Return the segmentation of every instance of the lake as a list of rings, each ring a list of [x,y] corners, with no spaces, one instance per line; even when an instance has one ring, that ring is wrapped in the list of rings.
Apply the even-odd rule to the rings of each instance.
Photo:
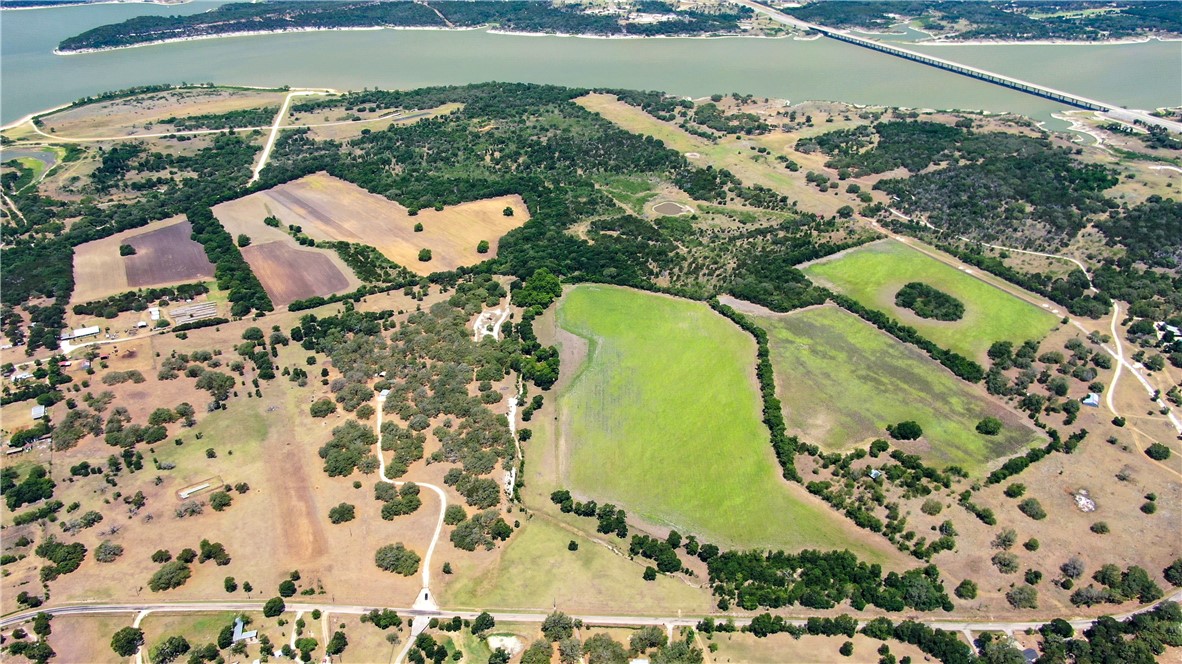
[[[953,108],[1019,112],[1062,128],[1050,115],[1065,108],[1058,104],[828,39],[811,40],[744,38],[598,39],[490,34],[486,31],[385,30],[296,33],[194,41],[61,57],[51,52],[60,40],[93,27],[139,15],[188,14],[213,8],[217,3],[198,2],[172,7],[118,4],[1,12],[0,21],[0,121],[6,123],[35,112],[99,92],[150,83],[210,82],[245,85],[329,87],[352,90],[367,87],[404,88],[494,80],[539,82],[573,86],[654,89],[692,97],[732,91],[798,101],[817,99],[926,108]],[[921,46],[936,55],[1117,104],[1146,108],[1182,103],[1182,71],[1178,43],[1149,42],[1140,44],[1063,46]]]

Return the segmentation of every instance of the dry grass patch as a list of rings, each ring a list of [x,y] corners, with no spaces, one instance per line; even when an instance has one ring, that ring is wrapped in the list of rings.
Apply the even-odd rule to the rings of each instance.
[[[122,232],[109,237],[82,244],[76,248],[73,261],[75,285],[72,302],[87,302],[130,290],[207,280],[214,276],[214,267],[209,261],[202,246],[190,239],[191,225],[182,215],[146,227]],[[127,256],[120,256],[120,246],[126,244],[135,248],[136,254]]]
[[[402,205],[325,173],[318,173],[218,206],[214,211],[232,232],[251,232],[234,230],[248,219],[263,229],[262,219],[273,214],[285,225],[301,226],[305,234],[317,240],[342,241],[371,245],[392,261],[422,275],[478,263],[496,255],[499,238],[529,220],[529,213],[522,199],[515,195],[474,201],[438,210],[423,210],[413,217]],[[419,251],[427,248],[433,253],[430,261],[419,261]],[[481,240],[490,243],[489,251],[483,255],[476,251]],[[507,207],[514,211],[511,217],[503,213]],[[422,224],[423,230],[415,233],[415,224]]]
[[[73,138],[92,138],[114,136],[127,136],[172,131],[171,125],[154,126],[167,118],[226,113],[233,111],[271,106],[278,107],[283,101],[285,93],[276,91],[242,90],[211,88],[175,90],[101,102],[67,110],[44,117],[44,131],[57,136]]]

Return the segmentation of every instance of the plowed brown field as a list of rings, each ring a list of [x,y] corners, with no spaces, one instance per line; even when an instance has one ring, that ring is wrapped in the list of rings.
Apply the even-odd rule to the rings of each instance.
[[[183,217],[178,217],[141,228],[122,232],[112,236],[80,245],[75,249],[74,266],[75,289],[73,295],[73,302],[86,302],[134,289],[209,280],[214,276],[214,267],[209,261],[202,246],[190,239],[192,225]],[[120,256],[119,247],[124,244],[130,245],[136,249],[135,255]]]

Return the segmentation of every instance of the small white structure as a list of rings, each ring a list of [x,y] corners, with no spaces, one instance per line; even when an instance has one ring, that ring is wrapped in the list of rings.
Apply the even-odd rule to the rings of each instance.
[[[1099,394],[1095,393],[1090,393],[1080,402],[1084,405],[1092,407],[1099,407],[1100,403],[1100,399]]]
[[[201,484],[191,487],[180,492],[179,496],[182,500],[187,499],[191,496],[211,486],[210,482],[206,482]]]
[[[137,328],[144,328],[148,327],[148,323],[144,321],[138,321],[136,325]]]
[[[150,307],[148,310],[151,321],[156,321],[160,319],[161,315],[160,308],[158,307]]]
[[[33,420],[38,420],[46,418],[47,414],[47,408],[43,405],[36,405],[31,408],[31,416]]]
[[[12,378],[13,383],[19,383],[33,378],[33,374],[30,372],[24,372],[16,374]]]
[[[62,340],[66,340],[75,339],[98,335],[102,329],[98,326],[88,326],[90,327],[77,328],[70,332],[63,331],[61,337]]]

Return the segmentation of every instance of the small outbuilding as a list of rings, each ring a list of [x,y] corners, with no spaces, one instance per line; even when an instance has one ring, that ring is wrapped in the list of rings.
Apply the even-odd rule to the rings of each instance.
[[[1100,403],[1100,399],[1099,394],[1095,393],[1089,393],[1081,402],[1083,405],[1093,407],[1099,407]]]
[[[45,419],[47,415],[47,410],[46,406],[42,405],[36,405],[31,408],[31,415],[32,419],[37,420]]]

